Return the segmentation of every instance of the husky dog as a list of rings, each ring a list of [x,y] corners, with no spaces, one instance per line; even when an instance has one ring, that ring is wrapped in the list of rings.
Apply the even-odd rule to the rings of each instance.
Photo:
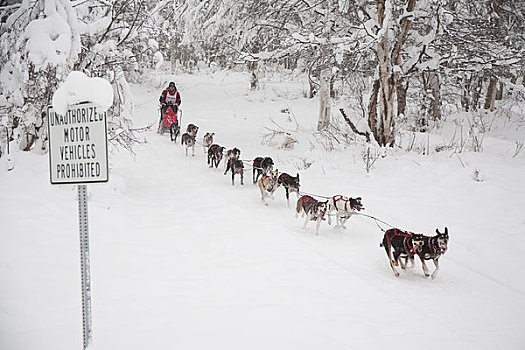
[[[238,159],[236,160],[231,160],[229,169],[231,169],[232,175],[232,185],[234,185],[234,179],[236,174],[240,174],[240,179],[241,185],[244,185],[243,181],[244,165],[242,161]]]
[[[216,144],[213,144],[209,147],[208,152],[208,163],[211,167],[215,166],[217,168],[223,156],[223,152],[225,148]]]
[[[341,195],[337,195],[332,197],[329,201],[328,208],[328,213],[335,211],[336,219],[336,228],[342,228],[346,229],[345,222],[356,212],[364,209],[361,202],[361,197],[353,198],[348,198]],[[331,219],[329,214],[328,219],[328,224],[331,225]]]
[[[261,197],[263,204],[268,205],[265,198],[271,197],[273,200],[273,194],[277,187],[278,175],[278,169],[274,170],[270,170],[267,174],[262,176],[258,181],[258,185],[261,193]]]
[[[395,269],[394,265],[397,266],[400,264],[402,269],[405,271],[408,259],[410,259],[412,268],[414,265],[414,255],[419,253],[422,249],[424,244],[424,236],[420,234],[416,234],[394,228],[386,231],[380,247],[384,247],[391,267],[396,277],[399,276],[399,272]],[[393,260],[392,257],[391,250],[393,247]],[[403,260],[398,258],[406,258],[404,263]]]
[[[203,140],[204,153],[206,154],[209,148],[213,143],[214,133],[209,133],[209,132],[204,135]]]
[[[231,167],[231,163],[236,160],[239,160],[241,152],[239,149],[235,148],[234,148],[227,151],[225,157],[225,168],[224,175],[226,175],[226,174]]]
[[[197,133],[199,129],[199,127],[193,124],[189,124],[187,127],[186,131],[187,133],[196,137]]]
[[[421,250],[420,249],[417,253],[422,263],[422,266],[425,276],[430,276],[429,271],[424,260],[428,260],[432,259],[436,268],[430,277],[433,279],[435,278],[439,270],[439,260],[440,256],[444,254],[448,247],[448,229],[446,226],[444,233],[440,233],[438,229],[436,229],[437,235],[431,237],[423,236],[424,240],[424,244]]]
[[[286,173],[283,173],[279,176],[278,181],[278,186],[283,185],[285,189],[287,202],[289,208],[289,193],[291,192],[295,192],[299,197],[299,189],[300,185],[299,180],[299,174],[298,174],[294,177]]]
[[[326,213],[328,201],[321,202],[308,195],[304,195],[298,199],[296,207],[296,219],[299,214],[306,215],[305,222],[302,229],[305,229],[308,221],[317,221],[316,228],[316,234],[318,234],[320,224],[323,219],[324,221],[324,216]]]
[[[195,137],[196,136],[188,133],[184,133],[181,138],[181,144],[186,146],[185,147],[186,157],[188,156],[188,148],[192,147],[192,156],[194,156]]]
[[[253,173],[252,177],[254,185],[256,183],[260,175],[266,175],[269,171],[273,169],[273,164],[274,166],[273,160],[269,157],[258,157],[253,160]],[[257,176],[254,175],[257,173]]]

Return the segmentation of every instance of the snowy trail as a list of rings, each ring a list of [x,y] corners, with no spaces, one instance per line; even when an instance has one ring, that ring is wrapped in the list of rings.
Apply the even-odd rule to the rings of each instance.
[[[415,268],[394,278],[383,249],[378,246],[383,234],[369,217],[351,217],[347,230],[336,230],[323,222],[318,236],[312,223],[302,230],[304,219],[294,217],[295,194],[287,207],[283,188],[278,189],[268,207],[262,205],[258,188],[251,183],[251,170],[245,173],[245,186],[231,185],[231,176],[223,176],[223,164],[210,170],[201,147],[196,148],[195,157],[185,157],[182,145],[169,142],[169,136],[146,132],[147,143],[137,149],[136,158],[120,152],[113,156],[109,184],[89,186],[89,203],[93,300],[94,349],[184,348],[189,349],[318,349],[407,348],[407,343],[433,349],[520,349],[525,342],[523,312],[525,308],[524,285],[503,274],[515,271],[521,255],[511,250],[506,265],[493,266],[485,260],[485,249],[492,244],[489,219],[478,216],[474,232],[465,228],[472,223],[456,225],[447,254],[441,260],[441,271],[435,281],[424,277],[418,260]],[[0,285],[0,343],[8,349],[71,349],[81,344],[80,305],[75,191],[69,186],[49,186],[46,159],[26,153],[20,157],[34,161],[40,169],[36,174],[22,159],[17,177],[1,174],[0,191],[11,204],[1,214],[7,230],[0,230],[0,271],[8,284]],[[458,202],[443,204],[437,201],[433,212],[423,200],[426,196],[440,195],[440,188],[422,188],[421,193],[405,194],[401,183],[414,181],[417,175],[396,179],[357,176],[345,163],[330,168],[329,158],[322,173],[311,169],[300,173],[304,191],[315,193],[334,193],[344,186],[364,195],[366,213],[405,224],[422,225],[423,221],[446,215],[455,223],[465,219],[461,208],[473,199],[458,192]],[[200,126],[199,135],[215,130],[218,144],[241,147],[243,160],[259,155],[273,155],[280,170],[296,172],[283,164],[287,155],[259,145],[261,120],[249,120],[246,108],[266,117],[267,102],[255,103],[226,90],[225,86],[187,77],[182,81],[184,114],[183,129],[190,121]],[[137,87],[136,125],[141,126],[157,120],[156,91]],[[423,205],[415,214],[407,210],[415,200]],[[8,190],[23,183],[27,190],[22,194]],[[480,232],[483,240],[469,245]],[[385,193],[397,199],[394,206]],[[495,259],[507,257],[498,250]],[[421,181],[430,183],[435,179],[429,176]],[[435,171],[447,172],[446,166]]]

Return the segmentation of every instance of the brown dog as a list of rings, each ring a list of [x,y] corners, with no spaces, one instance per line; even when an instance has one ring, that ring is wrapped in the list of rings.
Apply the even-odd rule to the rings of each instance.
[[[213,143],[214,135],[214,133],[209,133],[208,131],[203,138],[204,153],[206,154],[209,148]]]
[[[269,197],[273,198],[273,194],[277,187],[278,175],[278,169],[274,170],[270,170],[267,174],[262,176],[258,181],[258,185],[261,193],[261,198],[264,205],[268,205],[265,199]]]

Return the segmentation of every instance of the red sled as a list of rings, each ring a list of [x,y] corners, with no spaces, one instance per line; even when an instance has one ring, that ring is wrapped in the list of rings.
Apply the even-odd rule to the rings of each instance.
[[[165,111],[162,118],[161,122],[159,124],[159,130],[160,134],[164,134],[165,132],[169,132],[171,141],[175,141],[180,133],[180,128],[177,116],[177,110],[176,106],[168,106]]]

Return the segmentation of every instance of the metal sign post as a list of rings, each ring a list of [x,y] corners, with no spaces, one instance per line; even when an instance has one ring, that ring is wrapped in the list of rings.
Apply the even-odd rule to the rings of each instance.
[[[91,341],[92,331],[91,300],[91,293],[89,246],[88,214],[87,197],[87,186],[82,184],[77,186],[78,190],[79,229],[80,237],[81,274],[82,298],[83,330],[83,337],[84,349],[87,349]]]
[[[48,106],[49,153],[50,165],[50,176],[51,184],[78,184],[78,205],[80,245],[83,329],[83,347],[87,350],[92,338],[91,285],[89,245],[87,191],[86,183],[108,182],[107,124],[106,112],[98,113],[96,104],[88,103],[82,103],[70,106],[66,114],[62,115],[55,112],[52,106]]]

